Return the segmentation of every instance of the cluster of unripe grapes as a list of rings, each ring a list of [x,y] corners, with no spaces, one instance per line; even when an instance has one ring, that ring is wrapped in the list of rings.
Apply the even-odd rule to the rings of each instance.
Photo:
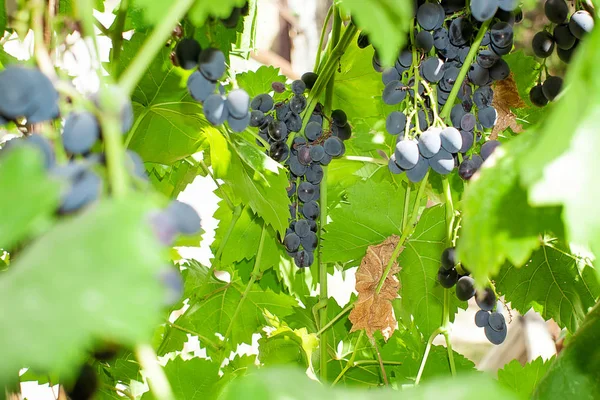
[[[188,77],[187,86],[191,97],[203,104],[203,111],[206,118],[212,125],[219,126],[227,121],[230,128],[236,132],[242,132],[248,127],[250,120],[249,104],[250,98],[246,91],[242,89],[235,89],[226,94],[224,86],[219,83],[226,71],[226,62],[225,55],[220,50],[213,48],[202,49],[200,45],[195,39],[185,38],[178,43],[175,51],[177,64],[184,69],[197,69]]]
[[[441,256],[441,265],[439,269],[437,278],[440,285],[446,289],[450,289],[454,286],[456,297],[461,301],[467,301],[474,297],[480,309],[475,316],[475,324],[479,327],[484,328],[485,335],[491,343],[498,345],[505,341],[507,332],[507,328],[504,316],[501,312],[502,308],[502,303],[497,300],[494,290],[490,287],[485,288],[483,291],[477,292],[475,285],[475,281],[470,276],[470,272],[461,264],[457,261],[455,247],[445,248]]]
[[[297,266],[301,268],[312,266],[314,260],[314,252],[318,245],[318,222],[320,214],[320,184],[323,178],[323,167],[329,164],[333,158],[340,157],[345,153],[344,141],[350,138],[352,131],[345,113],[341,110],[334,110],[329,118],[323,114],[323,105],[318,104],[303,130],[302,114],[305,110],[307,105],[306,91],[311,89],[317,78],[316,73],[303,74],[302,80],[296,80],[291,83],[288,98],[275,102],[272,95],[268,93],[257,95],[251,102],[251,110],[250,126],[259,128],[258,145],[268,147],[267,151],[270,157],[286,166],[290,177],[288,195],[292,201],[290,208],[290,225],[283,239],[283,244]],[[280,82],[273,82],[272,87],[274,93],[287,93],[286,85]],[[299,134],[291,139],[290,135]]]
[[[594,28],[594,18],[587,10],[577,10],[569,17],[570,10],[566,0],[547,0],[544,7],[545,15],[550,22],[546,29],[535,34],[532,41],[532,50],[537,57],[545,59],[551,56],[555,50],[560,60],[568,64],[580,42]],[[529,94],[531,102],[538,107],[543,107],[553,100],[560,94],[563,84],[562,77],[549,75],[546,70],[546,79],[541,82],[542,69],[540,69],[538,84],[531,89]]]
[[[385,86],[382,96],[384,104],[398,108],[387,115],[386,132],[397,136],[396,147],[388,166],[393,173],[406,173],[409,180],[417,182],[423,179],[429,167],[441,174],[447,174],[460,164],[458,154],[465,156],[484,132],[492,129],[496,125],[498,114],[493,104],[493,82],[505,79],[510,75],[510,68],[502,58],[513,49],[513,24],[521,19],[522,15],[515,1],[471,1],[471,7],[467,10],[465,0],[451,1],[416,1],[415,30],[410,34],[408,47],[401,51],[393,67],[383,68],[376,52],[373,58],[373,67],[382,74],[382,80]],[[445,107],[451,107],[450,120],[452,127],[447,127],[438,114]],[[465,79],[459,82],[459,75],[470,52],[473,57]],[[362,33],[358,40],[359,47],[365,48],[369,44],[368,36]],[[467,163],[463,169],[473,170],[480,166],[476,158]],[[458,102],[446,105],[454,88]],[[489,21],[489,28],[484,31],[483,21]],[[479,47],[470,51],[476,41]],[[456,91],[455,85],[460,85]]]

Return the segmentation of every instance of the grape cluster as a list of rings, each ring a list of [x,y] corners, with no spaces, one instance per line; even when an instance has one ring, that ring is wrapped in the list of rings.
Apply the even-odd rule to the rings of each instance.
[[[301,268],[311,266],[314,261],[314,252],[318,245],[318,221],[320,213],[320,184],[323,178],[323,166],[329,165],[333,158],[340,157],[345,153],[344,141],[350,138],[352,131],[346,114],[341,110],[334,110],[329,118],[323,114],[323,107],[318,103],[303,131],[303,135],[298,135],[291,140],[290,135],[301,132],[303,124],[301,114],[306,110],[307,104],[306,91],[314,85],[318,75],[306,72],[301,79],[293,81],[290,86],[290,95],[287,99],[276,102],[270,94],[261,94],[252,99],[250,125],[259,128],[259,135],[261,139],[256,141],[260,146],[269,145],[267,151],[271,158],[284,164],[289,171],[290,181],[287,195],[292,199],[290,225],[283,240],[284,245],[289,255],[294,258],[296,265]],[[273,91],[280,94],[286,92],[286,85],[280,82],[273,82],[272,87]]]
[[[535,34],[532,40],[532,50],[536,56],[545,60],[552,55],[555,49],[560,60],[568,64],[580,42],[594,27],[594,18],[587,10],[577,10],[569,17],[569,7],[565,0],[547,0],[544,7],[545,15],[550,22],[546,29]],[[546,78],[542,83],[541,68],[538,83],[529,92],[531,102],[538,107],[543,107],[556,98],[561,91],[563,84],[563,77],[549,75],[546,69]]]
[[[462,264],[460,267],[466,273],[462,276],[456,268],[459,264],[456,258],[456,252],[455,247],[445,248],[441,256],[441,265],[438,271],[437,279],[442,287],[449,289],[455,286],[455,293],[457,298],[461,301],[467,301],[475,296],[477,304],[480,308],[475,317],[475,322],[478,327],[483,327],[485,331],[486,336],[490,342],[496,345],[501,344],[506,338],[507,329],[504,317],[500,311],[502,303],[498,302],[497,312],[491,312],[496,305],[496,296],[494,292],[491,288],[487,288],[478,294],[475,288],[475,282],[466,268]]]
[[[466,1],[452,1],[432,2],[417,1],[415,31],[411,33],[408,47],[401,51],[393,67],[383,68],[376,52],[373,58],[373,67],[381,73],[384,86],[382,97],[384,104],[398,108],[387,115],[386,132],[397,136],[396,148],[389,162],[389,169],[394,173],[406,172],[408,179],[413,182],[421,181],[430,168],[441,174],[449,174],[459,163],[458,153],[466,154],[473,146],[476,139],[481,141],[482,133],[493,128],[497,122],[498,113],[492,104],[494,95],[492,83],[509,77],[510,68],[502,57],[510,52],[513,46],[513,24],[521,18],[515,1],[487,0],[471,2],[470,13],[466,8]],[[464,81],[459,82],[459,75],[477,37],[481,37],[481,43]],[[447,127],[437,114],[444,107],[451,107],[450,117],[451,127]],[[446,104],[455,85],[459,85],[456,104]],[[368,36],[362,33],[358,40],[358,46],[364,48],[369,44]],[[473,156],[463,169],[473,170],[473,163],[479,169],[478,159]],[[491,19],[489,30],[482,32],[483,22]]]
[[[248,127],[250,120],[249,104],[250,98],[246,91],[242,89],[235,89],[225,94],[225,88],[219,82],[225,73],[226,67],[226,61],[225,56],[220,50],[213,48],[202,49],[200,45],[195,39],[185,38],[178,43],[175,51],[177,64],[184,69],[196,69],[189,77],[187,83],[188,90],[192,98],[202,103],[205,117],[212,125],[219,126],[227,121],[231,129],[236,132],[242,132]]]

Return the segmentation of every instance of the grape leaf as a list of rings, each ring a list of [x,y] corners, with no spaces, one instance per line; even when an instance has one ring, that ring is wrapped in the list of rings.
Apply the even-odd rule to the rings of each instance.
[[[236,400],[242,398],[246,400],[263,400],[286,399],[294,400],[305,399],[353,400],[387,400],[399,397],[399,393],[391,388],[386,388],[375,390],[346,389],[337,387],[332,388],[310,379],[302,369],[282,368],[276,369],[266,369],[235,381],[223,394],[223,400]],[[512,400],[516,399],[515,395],[492,379],[484,374],[466,374],[460,377],[434,381],[414,388],[403,390],[401,396],[402,400],[433,399],[442,398],[448,400],[458,400],[478,397],[484,392],[487,400]]]
[[[65,15],[74,16],[74,4],[75,0],[59,0],[58,5],[58,10],[59,14]],[[104,0],[93,0],[93,8],[101,12],[105,12]],[[2,9],[6,8],[3,5]]]
[[[556,360],[550,367],[547,373],[537,386],[532,398],[536,400],[557,399],[595,399],[600,398],[600,348],[598,344],[600,328],[600,306],[596,305],[586,318],[579,330],[569,341]]]
[[[498,381],[506,387],[511,389],[520,396],[523,400],[530,399],[537,385],[541,381],[552,364],[551,360],[545,361],[540,357],[522,366],[518,360],[513,360],[502,369],[498,371]]]
[[[224,385],[227,381],[229,377],[219,377],[219,364],[213,361],[197,358],[193,358],[189,360],[184,360],[179,356],[174,359],[169,361],[164,368],[165,373],[170,383],[173,394],[176,399],[196,400],[205,399],[210,400],[217,399]],[[151,390],[142,396],[142,400],[153,400],[156,398]]]
[[[559,326],[566,328],[573,333],[584,319],[587,312],[596,302],[600,294],[600,285],[593,269],[588,266],[579,266],[575,258],[564,251],[556,248],[544,245],[532,254],[528,262],[522,268],[517,268],[508,263],[503,266],[496,280],[496,289],[505,296],[512,306],[524,314],[532,307],[546,319],[553,318]]]
[[[333,109],[343,109],[352,123],[356,119],[362,119],[379,115],[379,102],[374,99],[382,94],[383,88],[383,84],[381,78],[381,74],[374,70],[371,62],[374,51],[370,46],[368,49],[359,49],[355,41],[348,48],[340,60],[340,67],[335,74],[335,81],[333,103]],[[360,93],[359,97],[356,96]]]
[[[231,226],[233,214],[231,210],[225,201],[221,201],[217,210],[213,216],[219,221],[219,225],[215,233],[215,240],[212,246],[215,255],[229,231],[229,235],[222,251],[219,263],[224,266],[233,266],[237,263],[245,259],[250,260],[256,257],[262,230],[263,221],[247,207],[243,208],[240,216],[235,225]],[[260,270],[265,271],[279,264],[281,257],[287,257],[283,247],[273,229],[268,227],[261,258]]]
[[[174,67],[170,60],[170,52],[169,48],[163,48],[159,54],[153,61],[137,86],[132,96],[135,118],[135,122],[131,130],[128,134],[128,147],[140,154],[144,161],[170,165],[203,149],[206,144],[205,134],[209,131],[217,131],[204,117],[201,104],[192,99],[187,92],[186,83],[189,72],[179,68]],[[119,73],[131,63],[147,36],[137,32],[129,41],[125,41],[119,60]]]
[[[277,163],[256,148],[246,143],[241,139],[233,139],[233,144],[228,143],[226,139],[217,131],[207,132],[210,145],[210,152],[212,165],[216,178],[222,179],[235,190],[235,194],[269,225],[270,225],[282,236],[289,225],[288,223],[290,202],[286,189],[289,184],[287,176],[280,164]]]
[[[481,285],[485,285],[488,278],[496,274],[506,259],[517,267],[526,263],[532,251],[541,245],[540,235],[548,230],[562,237],[562,227],[560,221],[560,209],[556,207],[534,208],[528,204],[526,191],[520,186],[517,163],[519,158],[529,153],[532,145],[536,138],[528,132],[517,137],[497,148],[493,158],[485,162],[478,178],[472,180],[465,192],[463,203],[463,218],[461,236],[457,246],[458,256]]]
[[[521,49],[502,57],[508,64],[512,73],[511,76],[516,84],[519,96],[527,106],[512,110],[518,116],[517,122],[526,128],[537,123],[542,116],[545,115],[542,108],[537,107],[532,104],[529,97],[529,92],[533,86],[537,84],[538,76],[540,73],[540,65],[534,57],[526,55]]]
[[[64,220],[22,252],[11,265],[11,269],[0,277],[0,323],[12,327],[0,333],[0,352],[4,355],[0,366],[0,380],[7,378],[24,365],[42,371],[53,371],[69,377],[87,356],[87,351],[99,340],[132,345],[150,340],[153,329],[161,319],[165,291],[159,279],[159,273],[164,266],[162,249],[146,221],[152,205],[145,197],[132,195],[121,200],[104,201],[75,217]]]
[[[188,16],[193,23],[198,26],[204,25],[209,16],[220,18],[227,18],[235,7],[241,7],[245,4],[247,0],[227,0],[213,1],[197,0],[188,13]]]
[[[195,304],[191,305],[189,310],[176,320],[176,324],[202,335],[212,340],[217,332],[224,336],[231,324],[230,342],[234,350],[237,343],[251,343],[252,334],[265,324],[263,309],[268,309],[271,313],[282,317],[292,312],[292,306],[298,304],[293,298],[282,293],[276,294],[269,290],[262,291],[257,284],[250,288],[238,314],[236,318],[232,320],[236,309],[242,300],[242,296],[246,288],[238,280],[230,283],[222,282],[220,290],[212,292],[212,295]]]
[[[378,51],[380,58],[385,65],[393,65],[401,47],[406,43],[407,34],[410,26],[410,20],[414,16],[413,9],[414,1],[404,0],[344,0],[339,3],[352,14],[352,18],[359,28],[369,34],[369,40]]]
[[[437,274],[440,264],[440,258],[446,242],[445,205],[439,205],[425,210],[418,223],[416,228],[399,257],[399,264],[401,268],[400,275],[402,307],[413,316],[415,323],[425,338],[429,337],[442,323],[445,289],[437,282]],[[447,293],[450,298],[449,307],[449,315],[452,320],[459,307],[466,308],[468,303],[459,301],[453,293]]]
[[[282,327],[271,333],[267,337],[263,337],[258,341],[259,347],[259,361],[265,366],[269,366],[285,364],[295,364],[308,369],[311,356],[314,349],[318,344],[318,340],[315,334],[308,334],[306,328],[296,331],[286,327]]]
[[[0,248],[9,250],[27,236],[37,224],[43,223],[52,217],[58,207],[60,192],[59,182],[51,180],[48,176],[44,166],[43,156],[40,151],[30,146],[17,146],[12,149],[3,151],[0,161],[0,192],[3,194],[0,199],[0,206],[3,211],[0,221]]]
[[[400,234],[404,207],[405,187],[394,188],[391,183],[384,181],[377,184],[371,181],[357,183],[347,190],[347,202],[338,207],[331,210],[329,214],[332,221],[326,225],[326,231],[322,238],[323,261],[342,263],[354,260],[356,264],[366,253],[368,246],[380,243],[393,234]],[[411,203],[414,202],[414,194],[411,198]]]
[[[272,66],[262,66],[255,71],[250,71],[238,74],[236,77],[237,82],[240,88],[244,89],[249,95],[251,99],[260,94],[268,93],[272,92],[271,84],[274,82],[278,82],[285,83],[286,79],[285,76],[281,75],[279,69]]]
[[[168,197],[174,199],[190,184],[191,184],[198,175],[203,175],[203,171],[201,165],[188,158],[176,162],[170,166],[159,164],[146,163],[146,166],[150,180],[156,190]]]

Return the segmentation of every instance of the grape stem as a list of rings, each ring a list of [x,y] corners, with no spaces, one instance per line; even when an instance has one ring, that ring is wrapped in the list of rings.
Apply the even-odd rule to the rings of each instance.
[[[357,339],[356,344],[353,350],[350,358],[342,370],[335,379],[331,386],[335,386],[339,380],[343,377],[346,372],[355,365],[354,361],[356,357],[356,353],[358,349],[363,336],[365,331],[361,330]]]
[[[389,163],[386,161],[381,159],[377,159],[372,157],[358,156],[343,156],[342,159],[345,159],[351,161],[356,161],[374,164],[382,165],[386,165]]]
[[[446,202],[446,218],[447,236],[446,240],[447,246],[452,246],[454,232],[453,230],[456,213],[455,215],[451,189],[448,178],[444,177],[442,181],[445,200]],[[448,288],[444,290],[443,319],[441,329],[441,331],[445,339],[449,362],[452,375],[456,375],[454,359],[452,347],[449,336],[450,324],[449,317],[450,301]]]
[[[333,13],[334,6],[331,6],[328,11],[324,21],[320,36],[319,43],[314,66],[313,70],[316,74],[320,66],[321,58],[321,54],[323,50],[323,46],[328,25],[330,20]]]
[[[193,331],[181,326],[171,322],[167,319],[166,321],[168,325],[175,329],[182,331],[182,332],[190,334],[196,336],[205,344],[217,351],[221,349],[221,347],[213,342],[211,340],[197,332]]]
[[[351,302],[337,315],[320,328],[316,335],[320,336],[332,326],[341,318],[355,306],[354,302]]]
[[[381,371],[383,381],[385,386],[389,386],[389,382],[387,376],[381,355],[376,341],[374,338],[370,337],[369,340],[375,351],[377,358]]]
[[[434,340],[441,332],[441,328],[438,328],[432,333],[427,342],[423,358],[422,359],[417,375],[415,382],[415,385],[419,385],[425,366],[426,365],[431,348],[432,344]]]
[[[175,400],[173,393],[168,380],[162,368],[158,362],[157,356],[153,348],[148,344],[144,344],[136,346],[135,353],[140,365],[145,373],[148,384],[155,396],[159,400]]]
[[[267,232],[266,225],[263,221],[262,231],[256,255],[254,266],[251,275],[250,279],[241,298],[238,303],[236,308],[232,316],[224,337],[226,341],[230,336],[234,321],[235,321],[248,295],[259,275],[261,265],[263,249]]]
[[[439,116],[445,121],[450,115],[451,110],[457,97],[458,93],[475,57],[485,34],[492,20],[490,19],[482,24],[474,42],[471,46],[469,51],[459,72],[456,82],[455,82],[448,98]]]
[[[401,251],[406,240],[414,230],[419,214],[420,203],[428,180],[429,171],[421,183],[418,190],[417,195],[410,219],[405,229],[402,230],[402,234],[395,248],[383,274],[380,279],[376,289],[376,293],[379,294],[393,265],[396,261]]]
[[[113,76],[117,76],[119,62],[123,38],[123,32],[125,24],[127,13],[129,6],[129,0],[121,0],[117,14],[113,25],[110,30],[111,35],[110,36],[112,44],[112,51],[110,56],[110,60],[113,71]]]
[[[131,63],[120,77],[119,84],[126,94],[131,96],[136,86],[159,51],[163,48],[166,41],[172,33],[172,30],[186,14],[189,9],[195,2],[195,0],[180,0],[173,3],[173,5],[164,16],[160,22],[147,38]]]

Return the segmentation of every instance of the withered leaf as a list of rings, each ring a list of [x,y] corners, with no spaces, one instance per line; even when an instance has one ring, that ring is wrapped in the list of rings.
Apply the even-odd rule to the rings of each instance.
[[[356,289],[358,293],[358,298],[353,309],[348,317],[353,324],[351,332],[364,329],[369,337],[372,337],[374,332],[379,330],[386,340],[392,335],[397,323],[393,313],[392,302],[397,296],[400,285],[396,275],[400,270],[397,260],[395,261],[385,281],[379,294],[375,293],[377,286],[398,243],[400,238],[394,235],[388,238],[381,244],[369,246],[365,255],[356,273]]]
[[[516,120],[516,116],[512,111],[512,109],[522,108],[526,106],[522,99],[520,98],[517,87],[512,74],[510,76],[503,80],[496,82],[494,86],[494,99],[492,105],[496,108],[498,115],[497,122],[490,137],[492,139],[496,139],[499,133],[510,127],[515,133],[519,133],[523,131],[522,127]]]

